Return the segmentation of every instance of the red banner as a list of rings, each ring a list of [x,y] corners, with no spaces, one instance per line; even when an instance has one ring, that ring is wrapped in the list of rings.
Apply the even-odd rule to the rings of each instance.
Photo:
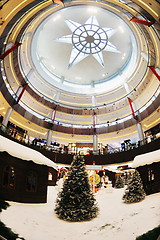
[[[52,0],[53,3],[56,3],[60,5],[64,6],[64,4],[62,0]]]
[[[56,114],[56,110],[57,106],[56,106],[54,111],[52,119],[52,120],[53,125],[55,120]]]
[[[153,23],[153,22],[148,21],[140,19],[134,18],[133,18],[129,21],[134,22],[141,24],[146,25],[150,27]]]
[[[158,79],[160,82],[160,75],[157,73],[155,68],[151,66],[149,66],[149,67],[154,74]]]
[[[10,48],[4,52],[4,53],[0,55],[0,59],[3,59],[10,53],[15,49],[19,47],[22,43],[17,43],[15,44]]]
[[[136,116],[133,108],[132,101],[129,97],[128,100],[132,113],[134,119],[137,119],[137,116]]]
[[[25,84],[22,89],[21,93],[20,93],[16,102],[16,105],[18,103],[22,96],[25,90],[28,85],[29,84]]]

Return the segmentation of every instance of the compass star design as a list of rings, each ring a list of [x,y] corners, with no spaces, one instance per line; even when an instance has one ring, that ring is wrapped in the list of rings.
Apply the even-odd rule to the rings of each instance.
[[[104,28],[100,27],[98,22],[95,16],[91,16],[85,23],[86,24],[82,25],[76,22],[66,19],[65,21],[68,26],[72,32],[72,34],[70,35],[63,36],[55,39],[53,40],[60,42],[69,43],[73,45],[68,67],[69,68],[78,63],[88,56],[91,55],[97,60],[100,65],[104,67],[104,62],[103,58],[102,51],[107,51],[116,53],[120,53],[120,52],[109,40],[112,35],[117,31],[111,28]]]

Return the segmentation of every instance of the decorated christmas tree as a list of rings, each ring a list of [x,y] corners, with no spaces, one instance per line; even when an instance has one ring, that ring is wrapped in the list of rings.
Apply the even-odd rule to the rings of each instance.
[[[132,176],[132,177],[128,183],[128,185],[126,189],[122,199],[123,199],[125,203],[133,203],[138,202],[144,199],[146,194],[145,193],[139,172],[136,169],[135,171]]]
[[[124,181],[121,175],[118,175],[116,179],[115,186],[115,188],[123,188],[124,186]]]
[[[88,178],[88,174],[85,168],[84,162],[84,158],[81,156],[74,156],[72,164],[70,169],[64,182],[63,187],[58,196],[56,200],[55,212],[58,216],[59,218],[64,220],[76,222],[77,221],[82,221],[89,220],[96,217],[98,213],[98,209],[96,204],[95,201],[96,201],[92,192],[90,188],[90,186]]]

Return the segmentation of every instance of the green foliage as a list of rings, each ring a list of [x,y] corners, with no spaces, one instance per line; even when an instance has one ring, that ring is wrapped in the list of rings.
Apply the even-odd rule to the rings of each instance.
[[[0,211],[1,213],[2,209],[7,209],[8,206],[9,208],[9,204],[6,202],[2,200],[0,200]]]
[[[98,212],[98,209],[95,202],[94,196],[90,188],[87,171],[86,171],[84,163],[84,158],[81,156],[74,156],[69,173],[68,173],[67,177],[64,182],[63,187],[57,198],[56,203],[55,211],[59,218],[63,219],[63,220],[76,222],[77,221],[82,221],[89,220],[97,216]]]
[[[7,239],[8,240],[16,240],[14,239],[18,238],[18,234],[13,233],[10,228],[7,228],[1,221],[0,224],[0,235],[1,235]]]
[[[115,186],[115,188],[124,188],[124,181],[122,177],[120,176],[122,175],[118,175],[116,179]]]
[[[160,235],[160,226],[157,227],[152,230],[151,230],[144,234],[136,238],[136,240],[158,240],[158,238]]]
[[[18,238],[18,234],[13,233],[11,229],[7,227],[6,227],[4,223],[0,221],[0,235],[2,236],[8,240],[14,240]],[[11,206],[6,202],[2,200],[0,200],[0,213],[3,209],[7,209],[7,207]],[[18,239],[22,239],[24,240],[24,238],[20,238]]]
[[[146,195],[144,190],[143,187],[143,186],[139,172],[136,169],[135,171],[132,176],[132,177],[128,183],[128,185],[126,189],[122,199],[123,199],[125,203],[133,203],[138,202],[144,199]]]

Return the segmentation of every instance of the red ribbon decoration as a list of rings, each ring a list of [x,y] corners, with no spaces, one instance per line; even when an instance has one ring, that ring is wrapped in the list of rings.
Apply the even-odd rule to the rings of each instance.
[[[64,4],[62,0],[52,0],[53,3],[56,3],[60,5],[64,6]]]
[[[146,25],[150,27],[154,22],[152,22],[140,19],[134,18],[133,18],[129,21],[134,22],[141,24]]]
[[[150,66],[148,66],[154,74],[158,79],[160,82],[160,76],[156,71],[154,67]]]
[[[25,84],[22,89],[21,93],[20,93],[16,102],[16,105],[18,103],[22,96],[25,90],[28,85],[29,84]]]
[[[132,101],[128,96],[128,100],[132,113],[134,119],[137,119],[137,116],[135,114],[132,103]]]
[[[15,44],[10,48],[4,52],[4,53],[0,55],[0,59],[3,59],[10,53],[15,49],[19,47],[22,43],[17,43]]]
[[[57,105],[54,110],[54,113],[52,119],[52,120],[53,125],[55,120],[56,114],[57,109],[56,111]]]
[[[58,171],[57,179],[61,173],[62,172],[68,172],[68,171],[65,167],[61,167]]]

